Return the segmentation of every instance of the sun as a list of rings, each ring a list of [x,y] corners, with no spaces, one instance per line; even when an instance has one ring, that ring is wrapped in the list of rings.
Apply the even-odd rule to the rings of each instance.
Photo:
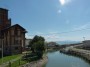
[[[59,0],[62,6],[63,5],[65,4],[65,0]]]
[[[72,1],[70,0],[59,0],[59,1],[62,6],[70,3]]]

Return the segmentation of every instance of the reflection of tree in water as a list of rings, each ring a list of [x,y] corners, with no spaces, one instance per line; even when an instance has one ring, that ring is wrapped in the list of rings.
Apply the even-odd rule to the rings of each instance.
[[[58,48],[57,50],[55,49],[51,50],[49,50],[46,52],[53,53],[58,51]]]

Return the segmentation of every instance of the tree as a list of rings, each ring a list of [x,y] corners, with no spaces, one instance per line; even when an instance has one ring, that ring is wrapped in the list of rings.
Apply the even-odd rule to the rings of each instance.
[[[34,54],[34,52],[38,52],[42,51],[42,53],[45,49],[45,45],[44,44],[45,40],[44,37],[38,36],[36,35],[29,44],[29,47],[31,47],[31,50]]]

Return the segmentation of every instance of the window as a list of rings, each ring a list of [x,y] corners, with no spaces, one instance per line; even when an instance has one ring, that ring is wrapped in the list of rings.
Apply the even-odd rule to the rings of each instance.
[[[8,34],[9,36],[9,32],[8,30]]]
[[[2,21],[0,19],[0,24],[2,24]]]
[[[8,50],[6,47],[6,52]]]
[[[20,30],[17,31],[19,37],[20,34]]]
[[[15,45],[17,45],[18,44],[18,40],[15,40]]]
[[[12,34],[13,36],[14,34],[14,32],[13,28],[11,32]]]

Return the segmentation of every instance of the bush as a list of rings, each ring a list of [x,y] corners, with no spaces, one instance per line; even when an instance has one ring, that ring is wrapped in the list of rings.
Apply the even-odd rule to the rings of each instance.
[[[36,53],[38,57],[38,59],[42,58],[43,54],[43,52],[41,51],[37,51]]]
[[[22,57],[22,60],[26,60],[28,62],[35,61],[39,59],[39,55],[38,57],[37,53],[30,53]]]

